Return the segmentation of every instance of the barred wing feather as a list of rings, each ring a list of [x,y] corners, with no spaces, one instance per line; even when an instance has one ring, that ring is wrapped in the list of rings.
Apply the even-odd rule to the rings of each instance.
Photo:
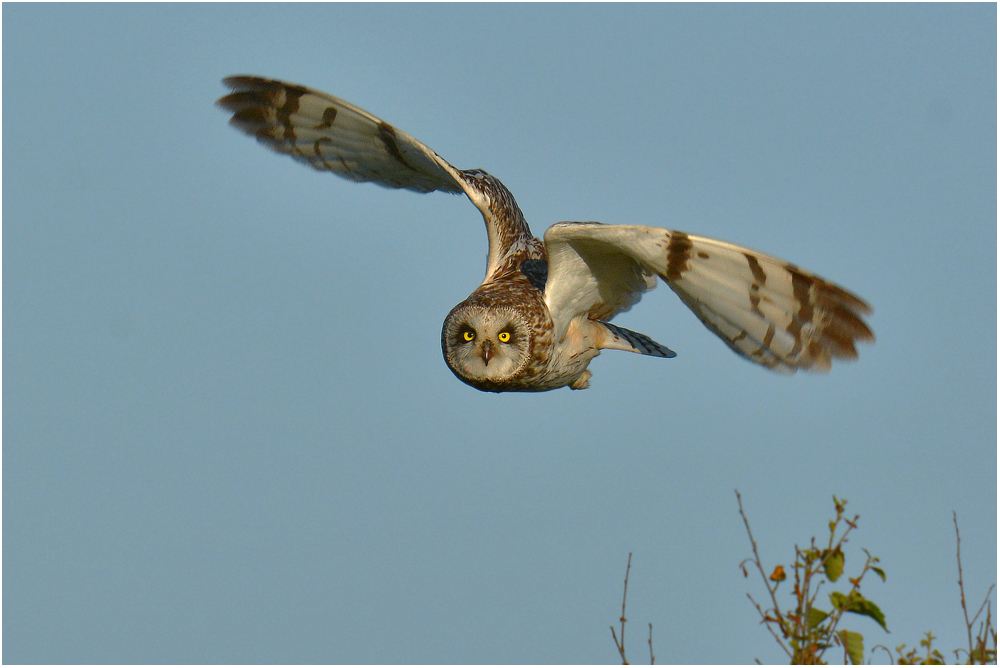
[[[776,258],[729,243],[660,228],[636,226],[605,226],[598,223],[562,223],[550,227],[545,236],[550,265],[545,297],[560,335],[579,314],[609,318],[633,305],[649,287],[638,278],[653,275],[661,277],[706,326],[739,355],[778,372],[793,373],[797,370],[829,371],[833,359],[850,360],[857,358],[856,341],[873,342],[875,337],[861,317],[872,312],[868,304],[851,293],[815,275]]]
[[[438,190],[451,193],[463,193],[464,189],[454,167],[422,143],[365,111],[341,99],[294,84],[250,76],[231,76],[222,81],[234,91],[216,103],[234,114],[229,122],[239,130],[254,137],[274,151],[286,154],[319,170],[332,172],[353,181],[373,182],[383,186],[425,192]]]
[[[218,105],[233,113],[229,123],[274,151],[288,155],[318,170],[328,171],[356,182],[372,182],[385,187],[407,189],[423,193],[437,191],[456,194],[464,192],[484,217],[490,242],[487,277],[491,276],[507,253],[519,242],[531,242],[532,236],[512,196],[498,180],[481,170],[458,170],[426,145],[362,109],[336,97],[294,84],[251,76],[231,76],[222,81],[234,91],[217,101]]]

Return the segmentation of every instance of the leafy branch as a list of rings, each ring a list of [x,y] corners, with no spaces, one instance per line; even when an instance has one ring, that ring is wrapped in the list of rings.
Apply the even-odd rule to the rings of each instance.
[[[777,598],[778,589],[789,576],[784,565],[777,565],[767,574],[743,507],[740,493],[736,491],[739,510],[754,554],[739,564],[745,578],[749,576],[748,564],[752,564],[760,575],[770,600],[770,607],[763,606],[747,593],[765,625],[793,664],[823,664],[826,650],[837,645],[844,649],[844,663],[861,664],[864,658],[863,636],[857,632],[839,628],[845,612],[872,618],[888,633],[884,616],[879,608],[861,593],[862,582],[869,572],[874,572],[884,582],[886,578],[878,559],[863,549],[866,558],[858,576],[846,578],[851,586],[846,592],[834,591],[829,594],[830,611],[821,610],[816,603],[822,584],[838,582],[844,571],[844,547],[850,535],[857,527],[858,516],[845,517],[846,500],[833,497],[837,517],[828,523],[829,537],[824,545],[817,546],[815,536],[806,550],[795,546],[795,560],[787,569],[792,572],[794,606],[783,612]],[[957,544],[958,582],[968,641],[967,649],[954,650],[957,659],[970,664],[997,663],[997,633],[992,611],[992,599],[996,584],[990,586],[978,611],[970,618],[966,600],[961,559],[961,539],[956,516],[953,512]],[[880,644],[872,648],[884,650],[892,663],[903,665],[944,664],[944,655],[933,647],[934,635],[928,631],[919,642],[919,647],[910,649],[903,643],[893,651]]]
[[[961,557],[961,539],[957,519],[957,514],[953,512],[953,521],[956,533],[956,551],[960,600],[964,616],[967,634],[968,648],[952,650],[958,660],[964,657],[967,664],[995,664],[997,660],[997,633],[992,614],[992,597],[996,584],[990,586],[982,604],[970,621],[966,602]],[[883,646],[877,646],[889,654],[890,661],[900,665],[944,665],[944,657],[938,650],[933,648],[933,641],[937,638],[931,632],[927,632],[919,643],[921,649],[915,648],[907,649],[905,644],[896,647],[895,652]],[[973,630],[985,609],[986,615],[973,636]]]
[[[746,564],[751,563],[760,575],[772,605],[766,609],[748,593],[748,597],[758,611],[761,619],[793,664],[820,664],[827,649],[836,645],[844,648],[844,658],[854,664],[863,663],[863,637],[857,632],[838,628],[844,613],[851,613],[872,618],[887,631],[884,615],[875,603],[867,599],[860,591],[862,581],[869,572],[875,572],[884,582],[885,572],[877,566],[878,558],[865,551],[866,558],[859,575],[846,578],[851,586],[847,593],[835,591],[829,594],[830,611],[822,610],[816,603],[822,584],[837,582],[843,574],[845,558],[843,547],[848,541],[848,537],[857,527],[858,516],[849,519],[844,514],[847,501],[833,498],[837,518],[829,522],[829,537],[825,546],[817,546],[815,536],[811,539],[809,547],[804,550],[795,545],[795,559],[789,567],[793,576],[794,607],[783,611],[777,600],[777,591],[788,576],[784,565],[778,565],[767,575],[743,507],[740,493],[736,491],[739,510],[752,546],[753,555],[739,564],[745,577],[749,576]]]

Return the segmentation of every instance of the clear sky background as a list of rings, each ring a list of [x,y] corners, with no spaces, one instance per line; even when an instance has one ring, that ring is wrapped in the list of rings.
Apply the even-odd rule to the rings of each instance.
[[[626,639],[632,662],[644,661],[647,623],[652,623],[658,663],[784,661],[745,595],[765,596],[760,581],[743,578],[738,564],[751,553],[732,490],[739,488],[766,564],[791,563],[794,545],[824,534],[838,494],[862,520],[846,554],[849,574],[860,568],[863,546],[880,558],[889,580],[865,580],[892,633],[861,617],[848,621],[871,644],[915,644],[931,629],[943,651],[964,645],[951,511],[960,519],[967,596],[977,604],[997,577],[996,5],[557,5],[224,5],[3,6],[3,365],[3,658],[7,663],[612,662],[619,660],[608,627],[618,620],[626,559],[633,552]],[[455,380],[440,355],[440,323],[482,280],[487,243],[480,215],[464,197],[387,190],[313,172],[233,131],[213,102],[226,92],[219,79],[239,72],[282,78],[342,96],[418,138],[460,168],[486,168],[512,189],[536,235],[561,219],[662,226],[746,244],[813,270],[870,300],[877,342],[828,375],[776,376],[733,355],[662,285],[618,321],[677,350],[672,361],[608,351],[592,363],[592,388],[532,395],[483,394]]]

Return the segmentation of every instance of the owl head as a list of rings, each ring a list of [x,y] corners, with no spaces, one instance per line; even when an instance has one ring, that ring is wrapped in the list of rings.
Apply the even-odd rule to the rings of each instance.
[[[446,318],[442,332],[442,349],[447,365],[460,380],[478,389],[489,391],[501,391],[506,383],[516,378],[529,365],[532,336],[529,324],[523,314],[511,307],[492,305],[475,301],[467,301],[456,306]]]

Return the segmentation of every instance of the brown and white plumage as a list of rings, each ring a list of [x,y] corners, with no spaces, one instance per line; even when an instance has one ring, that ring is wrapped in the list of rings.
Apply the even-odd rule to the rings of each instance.
[[[862,299],[815,275],[773,257],[729,243],[656,227],[603,225],[599,223],[559,223],[547,229],[543,242],[533,236],[511,193],[496,178],[480,170],[458,170],[422,143],[348,102],[295,84],[241,75],[223,80],[234,91],[217,102],[232,113],[231,124],[278,152],[349,179],[422,192],[465,193],[484,217],[489,239],[488,267],[483,283],[447,316],[442,333],[442,348],[449,367],[464,382],[485,391],[541,391],[567,386],[577,389],[588,387],[590,361],[603,349],[624,350],[657,357],[674,357],[674,353],[649,337],[606,322],[633,305],[662,278],[705,325],[739,355],[773,370],[792,374],[797,370],[828,371],[834,359],[857,359],[856,341],[873,342],[874,336],[861,317],[872,310]]]

